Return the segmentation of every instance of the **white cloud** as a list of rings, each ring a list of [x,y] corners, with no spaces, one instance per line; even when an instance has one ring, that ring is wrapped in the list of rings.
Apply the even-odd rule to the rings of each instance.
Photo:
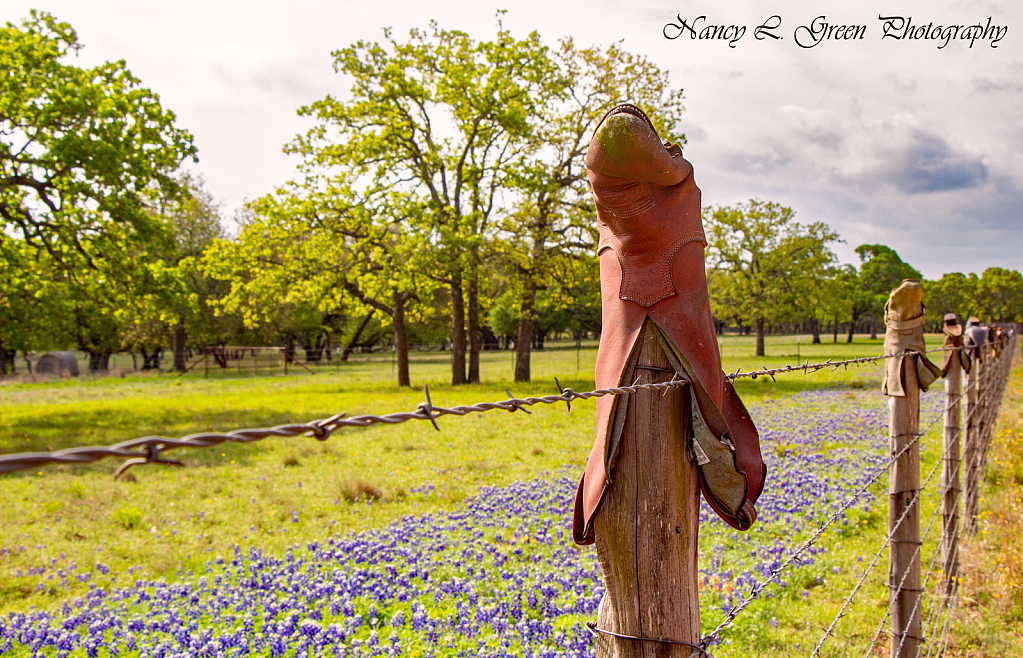
[[[818,0],[643,2],[513,0],[490,3],[426,3],[398,0],[364,3],[310,0],[304,3],[181,0],[177,3],[51,0],[47,9],[76,28],[86,47],[78,59],[84,66],[119,58],[178,115],[179,125],[193,132],[200,151],[199,170],[229,213],[245,199],[265,194],[294,175],[296,160],[280,153],[283,145],[312,124],[296,115],[298,107],[328,95],[344,95],[344,78],[332,72],[330,52],[360,39],[381,40],[383,26],[393,26],[397,38],[435,18],[443,28],[464,30],[481,39],[494,35],[498,7],[509,9],[501,20],[518,37],[536,29],[548,43],[569,35],[580,45],[605,45],[623,39],[625,49],[645,55],[672,73],[672,83],[686,89],[686,155],[694,164],[706,203],[727,204],[757,196],[795,207],[801,220],[828,222],[848,240],[839,253],[853,261],[852,247],[865,242],[887,243],[930,277],[949,271],[979,271],[992,264],[1023,270],[1023,115],[1019,110],[1023,88],[1023,3],[913,0],[821,4]],[[940,51],[933,42],[881,40],[877,16],[898,11],[920,23],[972,23],[989,17],[1010,29],[997,48],[955,42]],[[747,35],[737,44],[664,39],[660,29],[680,12],[689,17],[706,14],[709,22],[747,24]],[[863,42],[826,42],[805,51],[792,42],[793,30],[824,14],[829,22],[864,23],[869,29]],[[754,40],[752,29],[773,14],[782,16],[781,40]],[[18,22],[36,2],[7,0],[1,19]]]

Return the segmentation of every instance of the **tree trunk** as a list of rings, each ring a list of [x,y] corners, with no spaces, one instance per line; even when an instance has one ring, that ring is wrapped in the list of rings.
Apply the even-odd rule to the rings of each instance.
[[[833,324],[833,343],[837,345],[837,341],[839,330],[839,321],[837,316],[835,316]]]
[[[465,307],[463,295],[462,281],[460,273],[456,273],[453,277],[450,286],[451,295],[452,327],[452,385],[460,385],[466,383],[466,344],[465,321]]]
[[[856,324],[858,318],[854,315],[851,321],[850,321],[848,334],[846,343],[851,344],[853,341],[854,332]]]
[[[393,293],[392,320],[394,332],[395,349],[397,365],[398,385],[406,387],[410,386],[407,334],[405,319],[405,306],[408,297],[394,289]]]
[[[765,356],[764,341],[764,319],[758,316],[755,320],[756,344],[756,349],[755,356],[761,357]]]
[[[875,341],[877,337],[878,323],[877,318],[872,316],[870,319],[871,334],[870,339]]]
[[[535,320],[535,302],[536,290],[529,285],[523,293],[520,303],[520,308],[518,330],[515,341],[515,358],[514,381],[519,382],[529,382],[531,377],[530,368],[532,337]]]
[[[478,279],[478,270],[474,262],[467,284],[467,301],[469,356],[468,379],[469,383],[478,383],[480,379],[480,368],[481,334],[479,326]]]
[[[184,373],[187,368],[185,356],[186,330],[183,323],[179,321],[179,323],[174,327],[172,335],[173,365],[175,371]]]
[[[341,355],[340,360],[342,362],[347,362],[350,354],[354,351],[362,334],[372,317],[375,311],[371,308],[364,318],[361,321],[352,337],[345,347]]]
[[[820,335],[821,323],[816,317],[810,320],[812,335],[812,344],[820,344],[821,342]]]
[[[110,352],[89,352],[89,372],[106,372],[108,368]]]

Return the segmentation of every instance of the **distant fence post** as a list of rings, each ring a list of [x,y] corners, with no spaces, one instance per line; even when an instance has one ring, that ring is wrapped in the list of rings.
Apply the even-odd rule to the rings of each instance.
[[[962,348],[961,327],[958,322],[950,323],[946,320],[946,334],[952,337],[948,330],[949,325],[956,327],[959,333],[952,339],[946,338],[946,347],[957,347],[961,349],[946,355],[944,423],[943,451],[944,457],[942,480],[944,494],[942,504],[943,526],[941,545],[944,580],[944,592],[946,597],[954,595],[958,574],[958,546],[960,482],[960,461],[961,384],[962,372],[960,352]]]
[[[986,470],[988,452],[997,420],[1005,380],[1009,374],[1004,367],[1009,360],[1004,358],[1006,354],[1004,350],[996,350],[993,344],[989,343],[987,347],[990,361],[988,384],[986,390],[984,434],[980,458],[979,472],[981,480]]]
[[[967,380],[966,413],[966,433],[963,459],[966,471],[966,481],[963,511],[964,529],[971,534],[975,532],[978,503],[979,465],[979,451],[981,442],[982,388],[986,367],[983,356],[983,348],[973,350],[974,361]]]

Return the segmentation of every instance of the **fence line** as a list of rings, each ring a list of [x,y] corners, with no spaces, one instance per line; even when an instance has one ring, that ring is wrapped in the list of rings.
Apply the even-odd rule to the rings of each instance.
[[[894,599],[889,605],[879,624],[873,639],[865,655],[869,657],[882,633],[885,623],[891,615],[895,603]],[[911,560],[915,560],[922,550],[924,540],[929,535],[934,522],[942,508],[937,504],[929,519],[927,528],[922,535]],[[921,587],[921,591],[926,592],[927,583],[940,554],[941,544],[939,543],[934,552],[927,574]],[[927,480],[920,490],[920,496],[941,464],[941,460],[939,460],[928,476]],[[901,590],[910,572],[906,570],[896,589]],[[915,605],[907,625],[911,624],[916,612],[923,605]],[[940,490],[943,495],[950,487],[945,487]],[[899,650],[900,652],[904,643],[900,640]],[[903,635],[903,639],[908,635]]]
[[[183,466],[182,462],[163,458],[162,453],[177,448],[199,448],[216,446],[226,442],[248,443],[274,436],[286,438],[307,435],[323,441],[341,427],[365,427],[376,424],[397,424],[415,420],[428,420],[439,430],[435,420],[445,415],[463,416],[469,413],[480,413],[498,409],[512,412],[520,410],[529,413],[525,406],[565,402],[570,407],[571,401],[631,393],[644,389],[665,389],[685,386],[684,379],[654,384],[626,386],[578,393],[564,386],[555,378],[560,394],[539,397],[516,398],[506,389],[508,400],[447,408],[433,406],[428,387],[424,387],[425,400],[414,411],[389,413],[382,415],[365,414],[348,418],[346,411],[324,419],[260,429],[243,429],[226,432],[203,432],[176,439],[157,436],[147,436],[107,446],[78,447],[49,452],[35,452],[0,455],[0,475],[52,464],[89,463],[108,457],[128,458],[115,473],[116,479],[134,465],[157,464]],[[750,378],[793,372],[807,373],[823,369],[874,362],[918,353],[912,350],[893,354],[808,364],[742,373],[725,374],[727,379]],[[927,352],[943,351],[939,348]]]
[[[846,611],[878,561],[881,555],[891,542],[896,532],[909,515],[918,502],[923,491],[937,471],[937,465],[941,464],[939,459],[924,483],[918,490],[894,525],[890,530],[883,543],[845,601],[842,607],[818,642],[811,654],[811,658],[818,656],[821,649],[841,618],[845,616]],[[874,482],[882,474],[929,431],[937,421],[936,418],[923,432],[919,433],[911,443],[903,447],[880,471]],[[887,617],[895,603],[891,602],[885,617]]]
[[[536,397],[516,398],[506,389],[508,399],[447,408],[433,406],[428,387],[424,388],[425,401],[413,411],[348,417],[343,413],[319,420],[260,429],[243,429],[225,433],[205,432],[177,439],[155,436],[144,437],[105,447],[82,447],[56,451],[0,455],[0,475],[53,463],[88,463],[107,457],[129,458],[115,472],[115,479],[132,466],[153,463],[183,466],[182,462],[163,458],[162,453],[177,448],[211,447],[226,442],[252,442],[273,436],[290,437],[306,435],[324,441],[340,428],[403,423],[412,420],[429,420],[438,431],[436,419],[448,415],[461,416],[495,410],[531,412],[525,407],[564,402],[570,411],[572,401],[612,395],[626,395],[642,390],[667,390],[687,386],[690,382],[680,379],[652,384],[638,384],[578,393],[564,386],[555,378],[560,394]],[[1016,345],[1016,332],[1010,332],[1008,343],[998,355],[986,344],[977,349],[976,372],[956,397],[949,396],[944,409],[920,432],[891,434],[891,439],[911,437],[859,490],[852,495],[762,583],[754,585],[743,601],[733,607],[715,629],[702,638],[697,652],[709,655],[708,648],[763,591],[793,565],[801,563],[803,554],[893,466],[947,414],[950,405],[957,405],[964,399],[972,403],[953,434],[967,437],[968,454],[945,474],[941,497],[958,484],[948,477],[958,478],[963,460],[967,463],[963,515],[956,515],[943,524],[942,540],[936,548],[916,602],[904,628],[908,628],[918,611],[923,615],[923,596],[948,535],[957,535],[964,524],[968,531],[975,527],[977,510],[970,507],[971,491],[975,502],[997,416]],[[811,653],[811,658],[817,656],[899,529],[919,504],[922,495],[954,447],[949,443],[889,531],[886,538]],[[739,369],[725,377],[732,380],[789,373],[809,373],[828,368],[874,363],[890,358],[922,355],[911,350],[892,354],[792,366],[741,373]],[[955,613],[958,584],[954,574],[942,573],[947,591],[940,606],[933,606],[938,593],[933,594],[925,628],[941,622],[939,657],[944,654],[950,638],[950,625]],[[898,599],[893,595],[866,654],[871,654]],[[937,505],[909,563],[918,559],[941,505]],[[901,592],[911,571],[907,567],[894,590]],[[904,631],[893,653],[900,655],[908,634]],[[924,353],[954,351],[973,347],[934,348]],[[915,655],[920,656],[927,633],[923,632]],[[950,554],[957,559],[961,544],[955,543]],[[928,644],[928,657],[939,644]]]

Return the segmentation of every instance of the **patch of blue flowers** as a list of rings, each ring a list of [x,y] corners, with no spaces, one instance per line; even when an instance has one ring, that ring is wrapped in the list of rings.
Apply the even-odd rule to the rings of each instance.
[[[90,583],[89,594],[64,603],[59,612],[35,611],[0,618],[0,654],[52,658],[127,656],[162,658],[448,656],[547,658],[593,656],[593,640],[582,624],[594,617],[604,589],[593,549],[573,546],[568,525],[579,472],[574,467],[528,482],[486,489],[452,512],[405,517],[387,527],[291,547],[284,556],[268,556],[255,547],[235,547],[230,555],[209,560],[201,574],[181,573],[176,583],[139,579],[130,587],[112,588],[89,580],[88,570],[73,576]],[[700,568],[705,628],[766,577],[843,501],[886,461],[886,412],[878,396],[852,396],[840,391],[813,391],[766,402],[751,409],[762,432],[763,451],[770,473],[758,506],[759,523],[749,533],[737,533],[718,520],[705,505],[701,511]],[[809,566],[824,549],[814,547],[793,574]],[[879,502],[870,493],[856,507],[867,513]],[[939,396],[925,397],[925,415],[940,406]],[[107,569],[97,564],[97,579]]]

